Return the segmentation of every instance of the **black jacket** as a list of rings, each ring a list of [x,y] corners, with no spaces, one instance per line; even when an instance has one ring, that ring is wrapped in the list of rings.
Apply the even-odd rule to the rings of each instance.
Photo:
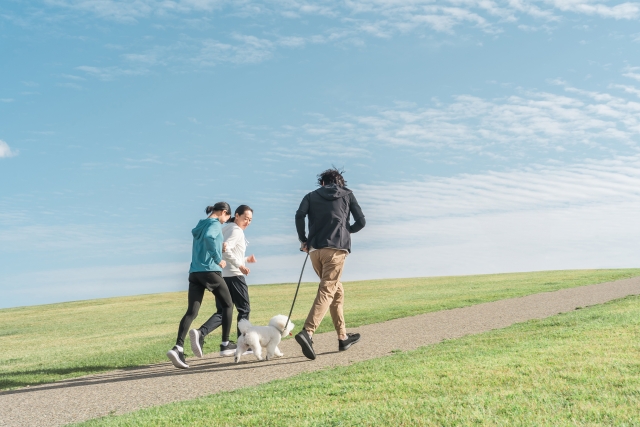
[[[299,208],[296,213],[295,220],[299,241],[307,243],[307,246],[317,249],[329,247],[351,251],[351,239],[350,234],[357,232],[365,226],[365,217],[353,193],[350,189],[333,184],[321,187],[314,191],[309,193],[303,198]],[[305,234],[305,218],[308,214],[309,220],[309,233],[308,240]],[[356,222],[351,226],[349,222],[351,214]]]

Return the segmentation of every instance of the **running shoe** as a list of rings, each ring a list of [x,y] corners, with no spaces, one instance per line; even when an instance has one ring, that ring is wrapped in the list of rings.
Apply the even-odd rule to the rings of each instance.
[[[179,350],[176,345],[172,349],[167,352],[167,356],[172,363],[176,368],[184,369],[189,368],[189,366],[186,361],[184,356],[184,352]]]
[[[359,333],[347,333],[347,338],[344,340],[338,340],[339,342],[339,351],[343,351],[347,350],[351,346],[359,341],[361,337]]]
[[[233,356],[235,355],[235,352],[237,347],[236,343],[235,343],[231,341],[225,346],[221,344],[220,347],[220,355],[224,357]]]
[[[196,329],[190,329],[189,334],[191,344],[191,348],[195,356],[199,357],[203,357],[203,347],[205,342],[204,340],[204,336],[200,330]]]

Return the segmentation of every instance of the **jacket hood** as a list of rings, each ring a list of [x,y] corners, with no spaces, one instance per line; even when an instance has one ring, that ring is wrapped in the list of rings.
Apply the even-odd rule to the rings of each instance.
[[[348,195],[353,192],[345,187],[340,187],[335,184],[331,184],[319,188],[314,191],[322,197],[327,200],[335,200],[343,197]]]
[[[197,239],[201,237],[206,230],[212,223],[220,221],[216,218],[207,218],[199,221],[197,225],[193,230],[192,228],[192,233],[193,237]]]

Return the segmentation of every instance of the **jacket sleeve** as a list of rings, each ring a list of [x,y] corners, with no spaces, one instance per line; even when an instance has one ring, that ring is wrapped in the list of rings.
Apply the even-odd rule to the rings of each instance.
[[[302,200],[298,209],[295,215],[295,223],[298,236],[300,242],[306,242],[307,240],[305,229],[305,218],[309,211],[310,204],[309,197],[308,193]]]
[[[366,226],[366,221],[363,213],[353,193],[350,193],[350,203],[349,207],[350,213],[353,217],[355,221],[353,225],[349,225],[349,233],[356,233]]]
[[[238,269],[242,265],[244,265],[242,261],[235,256],[232,250],[238,243],[241,238],[244,238],[243,234],[240,230],[236,228],[232,232],[226,240],[227,246],[227,251],[222,254],[225,260]]]
[[[215,230],[219,233],[216,234],[212,233],[208,238],[204,239],[205,241],[207,251],[209,252],[215,264],[219,265],[222,260],[222,251],[221,251],[223,236],[221,230]]]

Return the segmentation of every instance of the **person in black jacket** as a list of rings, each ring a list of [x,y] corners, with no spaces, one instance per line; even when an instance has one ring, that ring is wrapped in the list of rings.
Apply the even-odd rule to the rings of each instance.
[[[347,333],[343,315],[344,289],[340,281],[346,256],[351,252],[351,234],[360,231],[365,225],[365,217],[352,191],[346,187],[346,183],[340,171],[334,168],[325,171],[318,175],[319,188],[304,197],[295,216],[296,227],[302,250],[308,252],[314,269],[321,280],[315,300],[302,330],[294,337],[300,345],[305,356],[313,361],[316,357],[313,347],[312,335],[320,324],[325,314],[329,309],[338,336],[339,351],[343,351],[359,341],[361,334]],[[305,219],[308,215],[309,236],[305,235]],[[350,224],[350,216],[353,216],[354,224]]]

